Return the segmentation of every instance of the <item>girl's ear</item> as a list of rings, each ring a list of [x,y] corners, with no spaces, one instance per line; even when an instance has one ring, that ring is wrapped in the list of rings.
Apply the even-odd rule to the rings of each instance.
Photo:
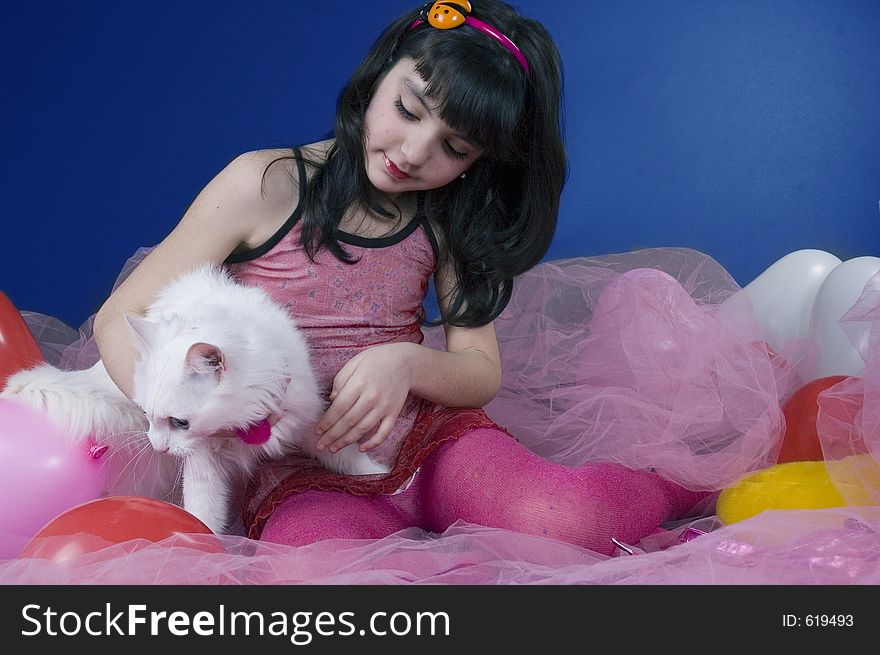
[[[134,344],[142,354],[151,351],[151,345],[155,340],[157,330],[155,324],[138,315],[125,313],[124,316],[125,321],[134,340]]]
[[[187,352],[185,359],[185,370],[189,373],[207,373],[212,372],[218,374],[222,374],[225,370],[225,360],[222,352],[216,345],[200,342],[191,345]]]

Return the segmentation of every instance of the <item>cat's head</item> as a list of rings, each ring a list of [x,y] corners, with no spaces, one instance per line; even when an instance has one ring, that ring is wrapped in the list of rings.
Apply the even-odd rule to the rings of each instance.
[[[149,421],[148,437],[155,450],[185,457],[196,447],[221,434],[264,418],[283,391],[283,381],[277,376],[268,376],[262,381],[255,380],[251,372],[244,374],[242,362],[248,356],[239,339],[220,330],[211,331],[205,328],[189,325],[177,316],[155,321],[126,313],[125,318],[140,356],[134,367],[133,401],[141,407]]]

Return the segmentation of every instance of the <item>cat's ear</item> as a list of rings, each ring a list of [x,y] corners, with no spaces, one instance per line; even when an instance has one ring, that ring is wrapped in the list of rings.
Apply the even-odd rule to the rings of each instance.
[[[157,332],[156,325],[149,321],[138,315],[126,313],[123,315],[136,346],[141,353],[150,352]]]
[[[202,373],[214,372],[221,375],[225,370],[225,360],[222,352],[216,345],[199,342],[190,346],[185,359],[185,367],[187,372]]]

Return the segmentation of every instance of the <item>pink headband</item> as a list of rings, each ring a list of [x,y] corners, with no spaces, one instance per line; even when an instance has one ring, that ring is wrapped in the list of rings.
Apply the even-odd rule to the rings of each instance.
[[[427,3],[422,10],[419,18],[414,21],[410,27],[410,31],[425,22],[438,29],[449,29],[456,28],[462,25],[469,25],[474,28],[489,35],[508,50],[516,59],[528,75],[529,67],[525,57],[518,47],[506,36],[495,28],[482,21],[467,15],[473,10],[468,0],[458,0],[454,2],[439,0],[429,7]]]

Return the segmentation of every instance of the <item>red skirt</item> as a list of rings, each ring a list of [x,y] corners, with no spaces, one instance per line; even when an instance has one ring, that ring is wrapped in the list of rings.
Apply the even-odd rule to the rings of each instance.
[[[457,438],[473,429],[492,428],[510,434],[491,420],[482,409],[447,408],[437,410],[428,402],[418,415],[412,429],[402,443],[391,472],[386,474],[354,476],[331,472],[311,458],[298,458],[262,465],[247,487],[242,517],[249,538],[258,540],[266,522],[275,509],[291,495],[314,489],[325,491],[337,491],[363,496],[391,494],[397,491],[408,481],[434,449],[443,443]]]

